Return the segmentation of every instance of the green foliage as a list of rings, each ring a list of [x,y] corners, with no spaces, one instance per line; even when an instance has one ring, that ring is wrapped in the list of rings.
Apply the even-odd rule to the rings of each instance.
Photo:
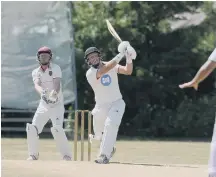
[[[132,76],[119,76],[120,88],[127,106],[120,129],[120,134],[134,136],[182,136],[195,137],[210,136],[214,120],[213,109],[209,110],[210,105],[214,103],[211,96],[206,95],[214,91],[214,79],[213,75],[201,83],[198,93],[191,89],[182,90],[177,87],[181,83],[191,80],[199,68],[206,60],[212,51],[215,44],[216,14],[210,2],[185,2],[181,1],[177,2],[132,2],[128,1],[122,2],[109,1],[103,2],[73,2],[73,23],[75,30],[75,44],[77,49],[76,54],[79,109],[92,109],[94,105],[94,97],[93,92],[86,80],[85,75],[87,68],[84,64],[83,53],[87,47],[95,46],[102,50],[105,60],[110,60],[113,56],[117,54],[117,42],[111,35],[107,29],[105,19],[108,18],[122,39],[130,41],[131,45],[136,49],[138,55],[134,65],[134,70]],[[173,31],[170,26],[169,20],[176,20],[175,14],[186,12],[191,13],[195,13],[199,8],[206,13],[206,20],[197,26],[192,26]],[[204,103],[203,100],[209,100]],[[123,60],[121,64],[125,63]]]

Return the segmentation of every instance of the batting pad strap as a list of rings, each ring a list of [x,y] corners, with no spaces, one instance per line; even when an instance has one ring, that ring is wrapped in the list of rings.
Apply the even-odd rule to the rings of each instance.
[[[111,60],[116,62],[119,63],[124,56],[124,54],[120,53],[118,54]]]

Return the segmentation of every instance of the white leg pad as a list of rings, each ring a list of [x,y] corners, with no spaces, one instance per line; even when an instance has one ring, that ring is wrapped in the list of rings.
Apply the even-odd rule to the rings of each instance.
[[[104,133],[102,139],[102,141],[100,147],[100,154],[104,154],[105,155],[109,158],[110,158],[111,153],[115,144],[118,132],[119,126],[114,124],[111,123],[113,122],[109,122],[109,123],[105,125]]]
[[[28,150],[29,156],[35,156],[33,157],[38,158],[39,152],[39,138],[36,126],[35,126],[31,124],[27,123],[26,126],[27,138]]]
[[[107,158],[110,158],[115,144],[119,128],[124,113],[125,105],[124,101],[122,100],[115,102],[112,106],[108,114],[108,116],[105,122],[105,124],[104,131],[100,148],[100,154],[103,154],[107,156]]]
[[[72,152],[71,154],[69,143],[65,133],[62,127],[60,126],[54,126],[56,127],[52,127],[51,130],[53,136],[56,143],[56,145],[61,154],[62,154],[63,158],[65,157],[63,156],[67,156],[72,157]]]
[[[94,139],[97,140],[101,141],[104,129],[105,121],[107,117],[108,113],[108,109],[106,108],[94,108],[92,112],[93,118],[93,125],[94,135]]]

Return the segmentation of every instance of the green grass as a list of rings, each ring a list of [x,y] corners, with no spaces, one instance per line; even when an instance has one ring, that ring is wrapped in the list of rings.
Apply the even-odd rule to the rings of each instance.
[[[192,142],[188,141],[184,142],[182,141],[157,141],[148,140],[144,141],[117,141],[116,148],[117,146],[117,151],[112,161],[118,161],[140,163],[164,163],[168,164],[172,163],[177,164],[207,164],[208,161],[210,144],[209,142]],[[13,139],[3,138],[1,144],[2,142],[2,159],[13,159],[22,160],[26,159],[27,155],[27,150],[26,139]],[[62,159],[56,148],[55,143],[53,139],[40,139],[40,159],[45,160],[57,160]],[[99,145],[97,142],[92,145],[92,160],[96,156],[98,152]],[[87,140],[85,143],[85,161],[87,158]],[[78,159],[80,156],[80,140],[78,143]],[[71,151],[73,151],[73,143],[74,142],[70,141]]]

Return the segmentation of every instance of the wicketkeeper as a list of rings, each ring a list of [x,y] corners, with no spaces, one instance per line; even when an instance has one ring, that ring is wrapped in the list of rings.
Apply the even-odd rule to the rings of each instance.
[[[50,48],[46,47],[41,47],[37,53],[37,59],[40,65],[39,67],[33,70],[32,75],[33,80],[35,87],[35,89],[41,97],[39,105],[36,111],[31,124],[27,123],[26,127],[28,148],[29,158],[26,160],[38,160],[39,156],[39,134],[42,132],[43,128],[50,118],[53,126],[51,129],[52,134],[56,143],[56,145],[62,156],[63,160],[71,160],[71,154],[70,149],[67,138],[63,129],[64,111],[65,111],[64,107],[63,96],[61,85],[61,81],[62,75],[61,68],[57,64],[51,63],[52,57],[52,52]]]

